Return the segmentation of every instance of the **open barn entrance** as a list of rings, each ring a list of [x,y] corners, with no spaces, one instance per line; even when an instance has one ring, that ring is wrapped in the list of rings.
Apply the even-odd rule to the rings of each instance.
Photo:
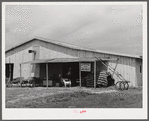
[[[10,80],[13,80],[13,72],[14,64],[12,63],[8,63],[7,65],[6,63],[6,67],[5,74],[6,78],[10,78]]]
[[[47,82],[46,77],[47,79],[47,74],[48,72],[48,86],[51,87],[55,86],[59,86],[60,84],[59,74],[61,74],[62,70],[62,64],[60,63],[48,63],[48,71],[47,73],[46,70],[46,63],[41,63],[40,66],[40,76],[39,76],[42,81],[43,79],[43,86],[47,86]]]
[[[70,78],[71,82],[71,86],[76,86],[79,84],[75,81],[79,78],[79,63],[77,62],[71,62],[69,63],[63,63],[62,66],[62,78]],[[67,74],[70,73],[70,76]]]
[[[36,76],[39,77],[43,84],[43,86],[49,87],[53,87],[58,86],[56,87],[66,86],[67,83],[69,87],[70,86],[87,86],[96,88],[96,84],[98,80],[99,73],[103,70],[107,71],[107,66],[106,66],[102,63],[108,63],[108,61],[111,59],[102,59],[103,62],[100,61],[95,58],[52,58],[54,59],[40,60],[36,60],[29,62],[25,62],[27,63],[36,64],[34,65],[39,64],[39,68],[38,69],[37,67],[39,74]],[[24,62],[23,64],[25,64]]]
[[[71,62],[73,63],[48,63],[48,86],[59,86],[57,87],[61,86],[60,73],[62,78],[70,78],[72,83],[71,86],[76,86],[78,85],[76,81],[79,77],[79,63],[75,62]],[[45,63],[41,63],[40,66],[40,79],[44,80],[43,81],[43,86],[46,86],[47,82],[46,81],[46,65]],[[70,77],[68,77],[67,72],[68,74],[68,71],[71,67],[71,73]]]

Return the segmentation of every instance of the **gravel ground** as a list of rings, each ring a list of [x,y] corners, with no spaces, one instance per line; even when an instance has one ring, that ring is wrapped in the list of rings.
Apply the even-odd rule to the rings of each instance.
[[[38,87],[32,88],[26,87],[24,88],[6,88],[6,108],[141,108],[142,106],[142,89],[131,89],[123,91],[116,91],[114,87],[102,88],[95,88],[97,89],[92,88],[88,88],[82,87],[83,88],[75,87],[68,88],[58,87],[48,87],[50,88],[42,87]]]

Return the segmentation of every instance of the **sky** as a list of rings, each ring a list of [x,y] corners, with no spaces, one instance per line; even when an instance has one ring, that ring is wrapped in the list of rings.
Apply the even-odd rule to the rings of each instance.
[[[142,26],[142,11],[143,9],[141,5],[6,5],[5,14],[5,49],[7,50],[13,47],[18,44],[29,40],[35,37],[41,37],[51,39],[55,41],[59,41],[93,49],[128,54],[138,55],[142,55],[142,46],[143,42],[142,31],[143,33]]]

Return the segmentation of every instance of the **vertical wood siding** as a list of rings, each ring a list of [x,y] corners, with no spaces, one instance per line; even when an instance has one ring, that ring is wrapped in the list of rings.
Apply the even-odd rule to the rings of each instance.
[[[120,60],[119,59],[118,64],[116,70],[118,72],[127,80],[131,82],[130,85],[131,86],[137,86],[136,81],[136,77],[135,79],[136,75],[136,72],[135,74],[136,69],[136,65],[135,60],[134,58],[124,57],[117,56]],[[110,62],[109,60],[109,65],[113,67],[114,69],[116,65],[116,62]],[[114,77],[116,82],[120,80],[115,74]],[[114,58],[116,57],[112,56],[111,59],[112,57]]]
[[[51,50],[43,47],[41,47],[40,53],[40,57],[38,58],[42,59],[46,59],[59,58],[73,58],[78,56],[73,56],[73,52],[68,50],[67,51],[66,53],[64,48],[64,50]],[[65,53],[62,52],[64,51]],[[67,53],[69,54],[64,54]]]
[[[28,51],[29,50],[33,48],[31,47],[26,49],[11,55],[6,57],[6,63],[9,63],[9,57],[10,59],[10,63],[13,63],[14,65],[14,69],[13,78],[20,77],[20,63],[27,62],[32,60],[32,54],[29,54]],[[30,68],[30,64],[23,64],[22,67],[22,75],[24,78],[28,78],[30,75],[30,70],[29,72]]]
[[[136,64],[137,62],[136,66],[137,64],[136,70],[136,74],[137,74],[136,78],[137,86],[142,86],[143,80],[142,76],[143,72],[143,67],[142,67],[141,68],[142,68],[140,73],[140,67],[141,66],[142,66],[142,62],[142,60],[140,59],[136,59]]]
[[[68,48],[57,45],[44,42],[40,41],[35,41],[31,43],[30,44],[30,46],[37,45],[41,46],[40,47],[39,59],[43,59],[60,58],[68,58],[85,57],[94,57],[94,56],[93,52],[85,51],[81,50],[73,49]],[[125,79],[131,81],[130,86],[137,86],[138,83],[136,81],[137,76],[136,75],[136,69],[137,69],[140,67],[136,68],[137,63],[135,58],[120,56],[119,56],[108,54],[99,53],[95,52],[96,56],[101,57],[119,58],[118,64],[116,69]],[[33,59],[32,56],[32,54],[30,54],[29,55],[28,50],[33,48],[29,46],[29,44],[27,44],[24,46],[23,47],[22,51],[21,48],[17,49],[15,49],[6,54],[6,63],[9,63],[9,57],[11,63],[14,63],[14,78],[17,77],[19,77],[20,73],[20,68],[19,63],[30,61]],[[30,75],[30,64],[24,64],[22,68],[22,76],[25,76],[23,77],[28,78]],[[109,61],[109,63],[108,64],[114,68],[115,68],[116,64],[117,61]],[[116,81],[116,83],[119,79],[115,74],[114,77]],[[110,71],[109,68],[108,71]],[[39,71],[38,73],[40,73]]]

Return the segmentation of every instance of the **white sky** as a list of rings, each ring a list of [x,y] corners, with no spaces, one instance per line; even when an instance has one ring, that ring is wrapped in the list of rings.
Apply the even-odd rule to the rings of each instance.
[[[6,5],[5,23],[6,37],[6,50],[22,42],[27,41],[31,39],[35,36],[47,38],[65,42],[94,49],[123,53],[128,54],[142,55],[142,13],[142,5],[17,5]]]

